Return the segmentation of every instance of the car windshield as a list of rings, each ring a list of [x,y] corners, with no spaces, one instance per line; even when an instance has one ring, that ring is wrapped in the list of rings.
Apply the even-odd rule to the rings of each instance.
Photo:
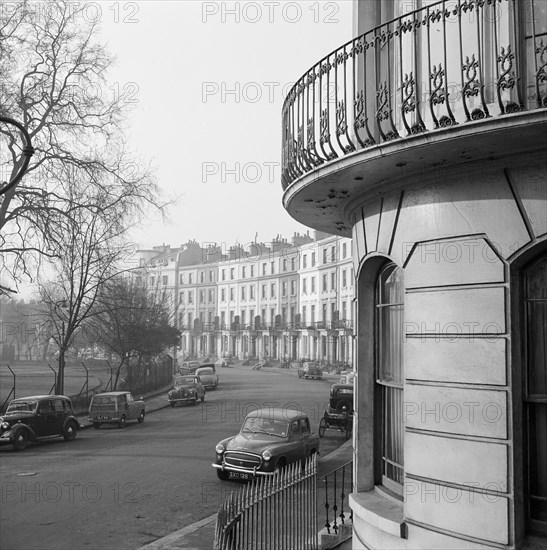
[[[212,375],[213,373],[212,369],[208,368],[204,368],[206,369],[200,369],[196,371],[196,374],[200,375],[198,376],[208,375]]]
[[[251,417],[247,418],[242,428],[242,433],[263,433],[270,435],[281,437],[287,437],[289,427],[288,422],[281,420],[277,420],[260,417]]]
[[[192,376],[182,376],[175,379],[175,385],[183,385],[194,384],[196,379]]]
[[[27,401],[22,401],[12,402],[8,407],[6,413],[10,413],[24,411],[28,411],[32,412],[36,409],[38,401],[36,400],[31,400]]]

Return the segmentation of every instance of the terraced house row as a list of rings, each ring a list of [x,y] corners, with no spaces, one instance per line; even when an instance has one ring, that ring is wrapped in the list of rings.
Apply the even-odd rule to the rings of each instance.
[[[278,236],[270,242],[224,247],[217,244],[202,244],[191,241],[177,248],[165,245],[139,251],[138,256],[149,287],[165,291],[169,297],[175,323],[182,333],[181,348],[177,352],[178,356],[231,355],[241,358],[264,358],[272,360],[296,360],[305,358],[333,363],[351,363],[352,355],[354,276],[352,260],[351,239],[316,232],[314,236],[294,234],[290,241]]]

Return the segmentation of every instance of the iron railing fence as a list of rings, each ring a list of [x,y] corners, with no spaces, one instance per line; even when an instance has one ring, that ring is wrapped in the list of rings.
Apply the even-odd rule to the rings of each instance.
[[[327,162],[383,143],[434,130],[529,109],[547,108],[547,3],[543,0],[442,0],[408,13],[404,13],[343,45],[319,61],[298,80],[285,99],[282,115],[282,185],[284,190],[297,179]],[[394,7],[406,4],[393,2]]]
[[[353,467],[353,461],[349,461],[338,468],[320,478],[320,485],[322,488],[320,496],[323,500],[323,504],[325,511],[325,521],[324,526],[329,534],[338,534],[340,526],[352,521],[353,517],[351,508],[349,506],[349,495],[352,491]]]
[[[317,467],[316,456],[313,455],[307,459],[304,469],[300,462],[292,464],[271,476],[261,477],[246,485],[236,493],[231,493],[229,498],[224,502],[218,512],[214,546],[215,550],[316,550],[318,546],[316,477]]]

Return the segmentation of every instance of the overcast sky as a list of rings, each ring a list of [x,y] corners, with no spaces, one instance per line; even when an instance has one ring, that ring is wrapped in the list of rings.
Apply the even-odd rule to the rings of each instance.
[[[116,66],[108,75],[112,93],[123,92],[133,108],[127,131],[131,146],[156,167],[160,185],[169,197],[179,196],[178,204],[169,211],[173,223],[166,225],[159,219],[151,219],[140,229],[132,233],[132,239],[144,247],[165,243],[177,246],[189,239],[229,245],[235,242],[247,243],[254,240],[257,232],[259,241],[268,241],[277,234],[289,237],[295,232],[308,230],[288,216],[281,204],[280,164],[281,160],[281,112],[283,100],[292,83],[323,56],[351,38],[351,1],[248,2],[154,1],[144,2],[96,2],[102,26],[102,39],[117,59]]]

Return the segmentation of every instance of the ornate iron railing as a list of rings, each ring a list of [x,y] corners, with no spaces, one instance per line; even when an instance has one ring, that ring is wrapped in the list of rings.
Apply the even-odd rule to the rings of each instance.
[[[299,79],[286,97],[283,109],[282,185],[284,189],[301,176],[334,159],[390,141],[464,123],[531,109],[547,107],[547,3],[543,0],[443,0],[409,13],[402,13],[397,17],[350,41],[322,59]],[[395,7],[406,3],[392,1]]]
[[[253,550],[259,548],[263,550],[316,550],[318,546],[316,487],[316,456],[312,455],[307,461],[304,470],[299,462],[292,464],[271,476],[261,477],[243,487],[238,493],[231,493],[218,512],[214,546],[215,550]]]
[[[204,323],[197,326],[179,325],[179,330],[185,332],[189,332],[194,335],[212,332],[229,331],[233,333],[253,332],[258,336],[261,331],[279,332],[284,331],[311,330],[317,330],[321,329],[326,330],[349,330],[353,328],[353,324],[351,320],[343,319],[329,322],[324,321],[306,322],[281,322],[277,323],[265,322],[249,324],[237,323]]]
[[[353,462],[349,461],[321,478],[321,482],[324,488],[325,527],[328,533],[338,534],[340,525],[344,525],[347,521],[351,522],[353,518],[352,511],[349,505],[349,494],[352,493],[352,476]]]

